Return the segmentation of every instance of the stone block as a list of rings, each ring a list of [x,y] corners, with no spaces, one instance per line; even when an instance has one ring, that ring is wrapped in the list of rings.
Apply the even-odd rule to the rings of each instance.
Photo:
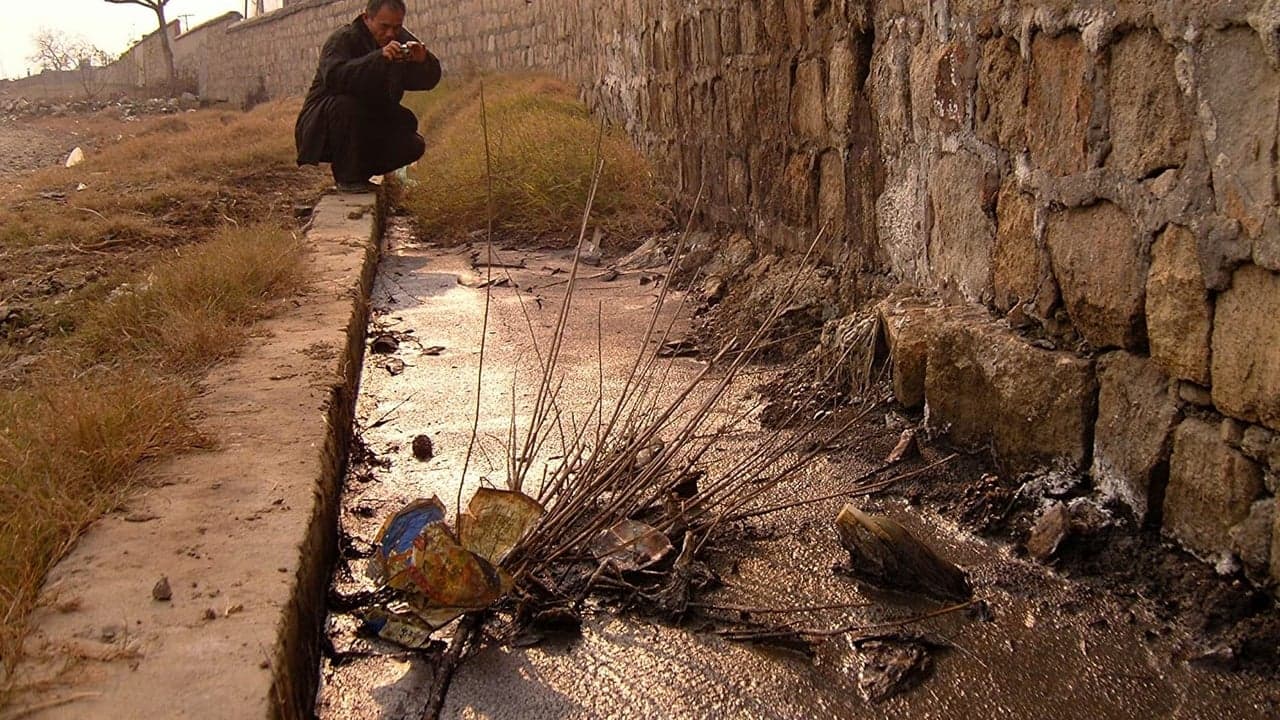
[[[895,399],[906,408],[915,409],[923,406],[925,399],[925,383],[928,349],[938,331],[945,312],[943,308],[914,300],[890,297],[879,304],[879,311],[890,355],[892,382]]]
[[[1054,272],[1067,310],[1075,327],[1094,348],[1116,347],[1135,350],[1145,346],[1144,296],[1149,263],[1145,249],[1129,217],[1110,202],[1101,202],[1095,205],[1056,213],[1049,218],[1046,237]]]
[[[999,37],[988,40],[983,44],[978,69],[976,108],[976,123],[978,136],[986,142],[1003,148],[1012,153],[1020,152],[1025,146],[1027,89],[1025,68],[1016,41],[1008,37]]]
[[[1094,101],[1093,87],[1087,76],[1085,51],[1078,34],[1071,32],[1053,38],[1040,32],[1032,42],[1032,58],[1028,92],[1026,133],[1033,163],[1051,174],[1061,176],[1082,172],[1089,167],[1089,150],[1088,133]]]
[[[1151,266],[1146,285],[1145,315],[1151,356],[1169,376],[1207,386],[1210,376],[1210,340],[1213,313],[1196,253],[1196,238],[1187,230],[1178,226],[1169,226],[1159,237],[1153,246]]]
[[[825,105],[828,125],[834,133],[845,133],[849,128],[851,115],[854,105],[854,96],[858,89],[856,85],[858,81],[856,62],[851,40],[835,41],[827,58],[828,74]]]
[[[1095,425],[1092,473],[1096,487],[1111,497],[1117,497],[1131,507],[1139,518],[1147,518],[1150,511],[1160,509],[1150,507],[1150,499],[1163,491],[1163,487],[1152,488],[1153,481],[1163,482],[1163,478],[1157,477],[1160,469],[1169,459],[1173,430],[1180,418],[1179,410],[1168,390],[1168,380],[1149,359],[1123,352],[1113,352],[1100,358],[1097,365],[1099,391],[1097,420]]]
[[[1190,417],[1175,429],[1169,479],[1163,506],[1163,530],[1187,549],[1206,560],[1217,561],[1231,553],[1230,529],[1246,519],[1263,489],[1261,468],[1227,445],[1220,439],[1218,424]]]
[[[1176,53],[1155,31],[1139,31],[1125,36],[1111,48],[1111,68],[1109,81],[1110,123],[1112,149],[1108,162],[1130,180],[1146,178],[1163,169],[1181,167],[1185,160],[1187,143],[1191,132],[1183,96],[1177,82],[1174,65]]]
[[[914,164],[904,166],[901,172],[888,178],[883,191],[876,200],[876,227],[880,243],[887,258],[889,269],[898,280],[922,287],[929,284],[927,236],[922,230],[927,204],[921,200],[921,178]]]
[[[969,110],[976,80],[977,66],[977,51],[969,44],[957,42],[949,44],[938,59],[934,78],[933,111],[940,120],[943,130],[952,131],[969,127]]]
[[[1256,582],[1264,582],[1269,575],[1274,527],[1276,522],[1275,513],[1276,500],[1272,496],[1253,502],[1245,519],[1232,527],[1229,531],[1232,552],[1239,557],[1248,577]]]
[[[992,298],[992,260],[995,242],[995,225],[984,209],[983,196],[987,193],[994,195],[994,188],[998,182],[998,173],[974,155],[961,152],[943,155],[936,160],[931,171],[929,190],[933,219],[928,250],[931,276],[944,291],[956,291],[965,301],[985,303]]]
[[[1211,391],[1209,389],[1197,384],[1189,382],[1179,382],[1177,390],[1178,396],[1181,401],[1191,404],[1203,407],[1213,407]]]
[[[797,69],[791,96],[791,127],[796,134],[803,138],[811,140],[824,140],[827,133],[824,104],[825,92],[823,82],[823,68],[820,60],[807,60],[800,63]]]
[[[1231,288],[1219,295],[1215,313],[1212,340],[1212,392],[1215,405],[1225,413],[1276,430],[1280,429],[1280,275],[1252,265],[1246,265],[1235,271]]]
[[[1269,462],[1268,457],[1271,444],[1276,437],[1276,433],[1258,425],[1250,425],[1243,430],[1239,448],[1243,454],[1256,462],[1265,464]]]
[[[1050,260],[1047,250],[1038,240],[1035,227],[1035,209],[1032,197],[1018,191],[1015,180],[1009,178],[1002,187],[998,198],[996,235],[993,262],[993,288],[995,305],[1002,312],[1007,312],[1016,305],[1027,303],[1038,317],[1048,317],[1058,301],[1058,289],[1052,275]]]
[[[839,150],[829,150],[822,154],[819,161],[818,218],[820,226],[825,226],[827,236],[835,238],[845,237],[846,197],[845,162]]]
[[[925,390],[931,421],[949,426],[952,439],[965,446],[991,443],[1000,459],[1013,471],[1032,470],[1061,460],[1081,468],[1089,454],[1096,404],[1097,387],[1092,362],[1072,354],[1041,349],[993,323],[983,310],[949,317],[940,327],[928,352]]]
[[[1275,202],[1275,161],[1280,123],[1280,75],[1268,58],[1257,32],[1247,26],[1206,33],[1198,55],[1197,70],[1202,112],[1210,115],[1212,132],[1206,132],[1207,150],[1212,169],[1212,181],[1218,211],[1240,222],[1250,238],[1258,237]]]
[[[882,42],[878,40],[876,51],[872,56],[869,76],[867,81],[869,98],[876,127],[881,152],[889,158],[898,155],[912,138],[912,112],[910,98],[910,60],[912,45],[900,32],[895,32]]]

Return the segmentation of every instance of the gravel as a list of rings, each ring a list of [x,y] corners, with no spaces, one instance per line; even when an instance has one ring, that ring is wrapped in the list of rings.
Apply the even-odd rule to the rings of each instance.
[[[0,122],[0,177],[6,177],[62,163],[75,145],[74,139],[61,134],[24,124],[11,122],[7,123]]]

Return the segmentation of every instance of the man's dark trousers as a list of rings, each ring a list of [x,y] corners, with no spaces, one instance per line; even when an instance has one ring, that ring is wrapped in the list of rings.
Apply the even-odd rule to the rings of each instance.
[[[386,174],[420,159],[425,152],[425,141],[417,131],[417,121],[412,112],[402,107],[395,108],[391,113],[372,111],[355,96],[337,95],[323,98],[316,109],[324,118],[334,179],[340,183],[360,183],[372,176]]]

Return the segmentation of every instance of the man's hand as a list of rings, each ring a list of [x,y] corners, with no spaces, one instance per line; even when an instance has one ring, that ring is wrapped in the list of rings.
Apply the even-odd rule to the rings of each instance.
[[[403,44],[397,41],[392,41],[382,48],[382,56],[390,62],[397,63],[413,62],[422,63],[428,59],[428,51],[423,43],[411,41]]]
[[[393,40],[383,47],[381,53],[385,60],[394,63],[398,63],[407,62],[410,58],[412,53],[407,46]]]
[[[423,63],[427,61],[428,57],[428,51],[424,44],[417,42],[410,42],[405,45],[410,51],[410,62]]]

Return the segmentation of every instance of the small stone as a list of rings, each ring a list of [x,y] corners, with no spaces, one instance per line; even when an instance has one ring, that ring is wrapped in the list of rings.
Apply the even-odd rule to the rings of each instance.
[[[1071,532],[1081,535],[1095,535],[1111,525],[1111,516],[1095,499],[1087,497],[1079,497],[1070,501],[1068,505],[1071,521]]]
[[[919,450],[916,431],[909,428],[902,431],[898,442],[886,458],[885,463],[890,464],[897,463],[907,459],[913,458],[919,455]]]
[[[429,436],[422,434],[415,437],[412,442],[412,451],[415,458],[421,461],[430,461],[434,456],[434,449],[432,440]]]
[[[1028,552],[1036,559],[1043,562],[1052,556],[1058,549],[1061,543],[1068,533],[1071,525],[1070,513],[1066,504],[1058,502],[1051,505],[1040,517],[1033,528],[1025,546]]]
[[[227,607],[224,613],[225,618],[239,613],[244,611],[244,605],[240,603],[236,603]]]
[[[1266,428],[1255,425],[1250,425],[1244,430],[1239,447],[1242,453],[1247,457],[1258,462],[1267,463],[1269,449],[1276,434]]]
[[[217,611],[213,608],[206,608],[204,611],[202,616],[204,620],[208,621],[216,619],[218,616]]]
[[[1028,315],[1020,304],[1015,306],[1005,315],[1011,329],[1016,330],[1021,330],[1031,327],[1036,323]]]
[[[1179,180],[1179,170],[1171,168],[1163,172],[1155,178],[1148,181],[1145,184],[1148,190],[1158,198],[1162,198],[1170,194],[1176,187]]]
[[[1211,392],[1206,388],[1194,383],[1185,381],[1178,384],[1178,395],[1181,400],[1188,403],[1203,407],[1212,407],[1212,399]]]
[[[166,576],[162,576],[153,587],[152,592],[152,596],[154,600],[162,602],[169,602],[172,598],[172,592],[168,578]]]
[[[100,632],[100,640],[104,643],[113,643],[123,635],[126,629],[120,624],[114,624],[103,627]]]
[[[1220,426],[1220,436],[1222,441],[1238,449],[1242,443],[1245,425],[1233,418],[1228,417],[1224,418]]]
[[[1239,557],[1248,577],[1257,581],[1265,581],[1268,574],[1276,503],[1274,498],[1267,498],[1253,502],[1248,516],[1241,522],[1230,528],[1231,550]]]

